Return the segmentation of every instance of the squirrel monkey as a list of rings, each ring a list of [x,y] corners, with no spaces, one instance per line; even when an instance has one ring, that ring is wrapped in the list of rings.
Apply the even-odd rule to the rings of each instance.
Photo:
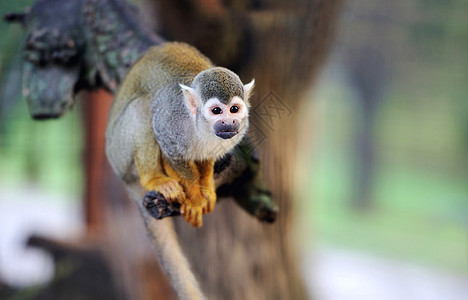
[[[150,49],[135,63],[126,76],[114,101],[111,109],[106,135],[106,152],[112,168],[125,182],[130,193],[135,200],[141,200],[146,192],[153,190],[162,194],[166,200],[181,203],[180,209],[185,220],[195,227],[202,226],[202,215],[212,211],[216,202],[216,194],[213,176],[215,160],[223,156],[242,140],[248,127],[249,97],[255,82],[244,85],[236,74],[227,69],[215,66],[195,48],[183,43],[165,43]],[[162,266],[176,291],[181,299],[205,299],[199,286],[179,245],[170,219],[161,220],[149,219],[147,225]],[[142,204],[139,208],[145,213]]]
[[[249,96],[254,85],[254,80],[245,86],[235,73],[227,69],[213,66],[210,60],[193,47],[183,43],[166,43],[161,46],[151,48],[139,59],[127,74],[114,101],[110,114],[106,135],[107,139],[106,151],[114,171],[129,185],[139,181],[140,185],[148,191],[153,190],[159,192],[170,202],[174,201],[181,204],[181,214],[193,227],[200,227],[202,223],[202,215],[212,211],[216,202],[216,195],[213,174],[215,160],[223,156],[242,140],[248,128]]]

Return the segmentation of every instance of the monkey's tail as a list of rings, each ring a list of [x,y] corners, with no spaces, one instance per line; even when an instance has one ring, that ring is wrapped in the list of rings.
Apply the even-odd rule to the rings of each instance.
[[[151,217],[150,218],[147,227],[153,241],[156,247],[158,257],[164,271],[165,271],[169,278],[180,299],[201,299],[205,299],[205,298],[194,275],[191,270],[188,262],[182,251],[177,239],[177,237],[173,227],[173,223],[171,219],[157,220]]]
[[[153,244],[156,250],[159,261],[164,271],[167,275],[180,300],[199,300],[206,299],[202,292],[196,279],[191,269],[188,261],[184,255],[179,243],[177,237],[174,227],[173,221],[169,218],[161,220],[156,220],[148,214],[142,204],[142,197],[140,193],[131,190],[132,198],[136,200],[141,214]]]

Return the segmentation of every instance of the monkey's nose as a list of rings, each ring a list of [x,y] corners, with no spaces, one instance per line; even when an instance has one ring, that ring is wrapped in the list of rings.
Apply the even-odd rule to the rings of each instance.
[[[237,123],[236,120],[232,120],[232,124],[236,124]],[[225,124],[225,121],[221,121],[222,124]]]

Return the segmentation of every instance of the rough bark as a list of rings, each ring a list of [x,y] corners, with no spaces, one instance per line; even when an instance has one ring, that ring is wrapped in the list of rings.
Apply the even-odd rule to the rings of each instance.
[[[306,299],[306,293],[295,261],[294,244],[290,241],[293,216],[292,188],[294,159],[297,145],[294,113],[324,58],[339,0],[291,1],[252,1],[160,0],[156,6],[157,29],[169,39],[189,42],[200,49],[217,63],[231,68],[245,80],[256,78],[256,91],[253,99],[252,124],[250,135],[255,146],[259,147],[263,178],[270,187],[279,207],[278,221],[272,226],[262,224],[241,210],[231,201],[220,201],[214,213],[205,217],[203,229],[194,230],[178,219],[176,225],[183,246],[206,294],[211,299]],[[147,47],[163,42],[137,21],[134,10],[120,0],[80,0],[74,1],[38,0],[33,9],[24,17],[10,15],[10,19],[26,22],[30,33],[26,44],[25,91],[32,115],[37,118],[56,117],[64,113],[73,103],[73,95],[77,90],[102,87],[114,92],[131,64]],[[43,14],[67,25],[60,31],[46,22],[36,22]],[[43,86],[59,76],[64,77],[53,94]],[[245,192],[234,196],[241,201],[253,190],[243,183],[237,187]],[[61,6],[60,16],[49,16],[51,7]],[[262,186],[256,183],[253,196],[264,195]],[[229,181],[233,174],[228,168],[220,179]],[[145,280],[141,276],[130,280]],[[253,167],[247,163],[246,171]]]

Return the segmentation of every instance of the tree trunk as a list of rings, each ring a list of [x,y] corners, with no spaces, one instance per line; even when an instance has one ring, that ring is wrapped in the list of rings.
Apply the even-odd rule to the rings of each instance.
[[[219,202],[213,214],[205,216],[203,229],[194,231],[180,220],[176,222],[178,232],[185,251],[209,299],[307,299],[307,294],[297,265],[295,243],[292,239],[292,222],[294,218],[294,206],[292,184],[297,145],[296,109],[311,85],[312,81],[324,59],[339,1],[294,1],[287,3],[280,1],[262,1],[263,6],[244,15],[250,17],[242,19],[249,25],[250,42],[247,53],[232,54],[230,58],[218,52],[226,51],[215,42],[207,45],[203,38],[208,35],[202,21],[193,16],[192,24],[185,17],[186,28],[180,32],[165,29],[178,20],[168,20],[160,26],[171,34],[170,39],[189,41],[201,49],[218,63],[228,65],[246,82],[255,77],[256,85],[252,102],[251,127],[250,134],[258,147],[262,164],[262,175],[280,209],[276,224],[266,226],[254,220],[229,201]],[[211,29],[211,36],[221,35],[230,28]],[[225,12],[224,18],[233,18],[234,10]],[[237,34],[244,32],[239,28]],[[240,27],[246,25],[235,23]]]

